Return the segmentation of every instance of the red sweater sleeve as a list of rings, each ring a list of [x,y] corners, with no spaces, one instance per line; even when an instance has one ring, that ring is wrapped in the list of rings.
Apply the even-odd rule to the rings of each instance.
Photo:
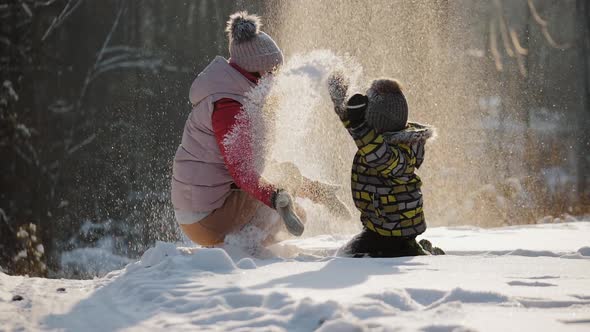
[[[237,125],[238,121],[237,116],[242,110],[242,105],[238,102],[228,98],[224,98],[214,103],[214,110],[212,116],[212,125],[217,142],[229,172],[237,186],[268,206],[273,207],[273,202],[276,191],[276,187],[264,182],[260,175],[255,172],[254,165],[246,165],[245,163],[252,162],[251,135],[240,135],[240,147],[245,147],[242,149],[227,149],[224,143],[226,135],[231,132]],[[229,154],[238,152],[245,155],[239,158],[235,158]]]

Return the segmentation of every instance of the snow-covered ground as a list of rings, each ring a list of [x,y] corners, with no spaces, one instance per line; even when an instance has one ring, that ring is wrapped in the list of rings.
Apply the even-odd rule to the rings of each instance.
[[[94,280],[57,280],[9,276],[0,272],[0,330],[51,330],[84,331],[136,330],[247,331],[361,331],[365,330],[424,331],[590,331],[590,221],[489,229],[468,227],[430,228],[425,236],[448,251],[448,256],[411,257],[392,259],[356,259],[333,257],[334,252],[348,237],[324,236],[286,241],[272,248],[276,256],[263,259],[242,258],[238,253],[221,249],[185,248],[162,242],[144,254],[141,260]],[[23,297],[19,302],[12,299],[17,295]]]

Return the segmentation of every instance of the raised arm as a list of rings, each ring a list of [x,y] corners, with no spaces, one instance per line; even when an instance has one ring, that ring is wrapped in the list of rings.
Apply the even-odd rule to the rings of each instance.
[[[367,165],[376,169],[385,176],[397,176],[404,173],[408,165],[407,158],[402,149],[394,145],[390,145],[385,142],[383,136],[380,134],[365,121],[365,116],[369,101],[366,95],[358,94],[353,95],[347,102],[345,101],[349,83],[346,77],[341,73],[333,73],[328,80],[328,85],[331,98],[335,108],[335,111],[354,140],[361,155]]]

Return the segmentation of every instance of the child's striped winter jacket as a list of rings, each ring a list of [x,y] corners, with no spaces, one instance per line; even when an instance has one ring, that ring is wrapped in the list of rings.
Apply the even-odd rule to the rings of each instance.
[[[359,149],[353,160],[351,185],[353,197],[356,207],[361,211],[361,221],[365,227],[384,236],[405,237],[414,237],[424,232],[426,228],[423,210],[423,202],[421,189],[422,183],[420,177],[415,174],[415,170],[420,167],[424,158],[424,148],[426,140],[433,136],[434,129],[428,126],[408,122],[408,127],[404,130],[399,132],[379,134],[365,122],[354,128],[350,128],[350,124],[346,120],[344,123]]]

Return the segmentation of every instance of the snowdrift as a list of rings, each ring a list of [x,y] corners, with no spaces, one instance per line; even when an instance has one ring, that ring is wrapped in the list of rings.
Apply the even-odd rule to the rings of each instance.
[[[88,331],[122,330],[275,331],[527,331],[581,331],[590,329],[590,222],[567,223],[486,229],[468,227],[428,229],[426,236],[448,251],[448,256],[409,257],[388,259],[357,259],[334,257],[333,253],[348,237],[327,235],[282,242],[271,249],[274,254],[264,258],[245,257],[230,250],[181,247],[170,243],[159,243],[144,254],[142,259],[94,280],[56,280],[8,276],[0,272],[0,330],[43,330]]]

